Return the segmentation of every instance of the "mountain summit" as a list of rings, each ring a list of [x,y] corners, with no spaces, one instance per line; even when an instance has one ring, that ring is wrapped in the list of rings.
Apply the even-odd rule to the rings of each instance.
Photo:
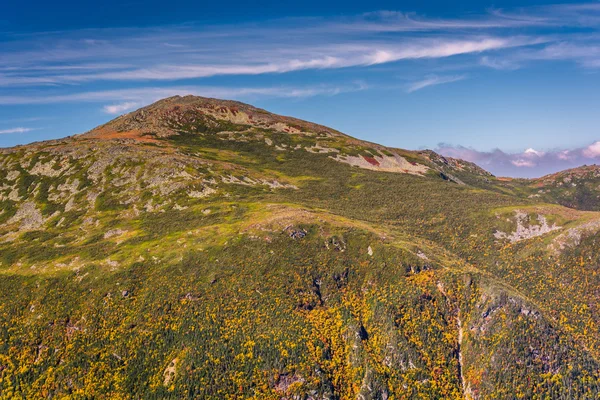
[[[176,96],[164,99],[133,112],[119,117],[108,123],[89,132],[87,136],[102,136],[103,132],[115,131],[122,132],[138,131],[142,133],[148,133],[161,137],[166,137],[174,135],[183,130],[191,130],[198,133],[221,132],[227,123],[231,124],[230,128],[238,128],[243,126],[267,129],[272,129],[279,132],[293,133],[308,132],[324,134],[330,136],[345,136],[335,130],[319,125],[289,117],[280,116],[241,102],[215,99],[188,95],[188,96]]]
[[[418,174],[423,174],[431,169],[438,172],[447,169],[457,172],[465,170],[484,176],[491,175],[473,164],[460,160],[442,157],[430,151],[412,152],[404,150],[390,149],[380,145],[359,140],[343,134],[331,128],[294,118],[277,115],[240,102],[190,96],[170,97],[128,114],[122,116],[83,135],[87,138],[108,139],[128,138],[140,141],[153,141],[176,136],[182,133],[205,135],[215,135],[223,139],[234,139],[243,137],[245,141],[265,140],[267,144],[273,145],[272,134],[282,134],[296,144],[291,150],[302,149],[311,152],[339,155],[334,159],[368,169]],[[283,150],[289,143],[281,143],[281,147],[275,144],[275,150]]]
[[[407,151],[358,140],[328,127],[271,113],[240,102],[177,95],[125,115],[81,135],[0,150],[0,398],[94,398],[417,399],[598,398],[600,391],[600,259],[597,240],[600,224],[596,203],[568,202],[574,187],[586,186],[586,200],[593,197],[595,173],[567,173],[538,180],[500,180],[470,162],[440,156],[432,151]]]

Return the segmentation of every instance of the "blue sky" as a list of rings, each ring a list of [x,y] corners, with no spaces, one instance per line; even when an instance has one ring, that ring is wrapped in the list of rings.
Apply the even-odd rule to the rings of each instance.
[[[564,3],[501,1],[441,2],[353,1],[255,2],[220,2],[178,1],[171,7],[163,1],[108,1],[11,2],[0,13],[0,146],[11,146],[83,132],[119,115],[173,94],[192,94],[245,101],[268,110],[321,123],[366,140],[408,149],[435,149],[445,154],[468,159],[499,175],[532,177],[574,166],[599,162],[600,152],[600,2]]]

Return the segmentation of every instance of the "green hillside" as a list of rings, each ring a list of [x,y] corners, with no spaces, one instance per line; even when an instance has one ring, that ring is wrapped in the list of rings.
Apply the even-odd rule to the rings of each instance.
[[[270,113],[241,103],[188,96],[169,98],[119,118],[80,136],[0,150],[0,398],[143,399],[597,399],[600,395],[600,258],[599,246],[600,214],[576,202],[566,204],[560,190],[533,197],[535,182],[501,181],[473,164],[424,151],[406,151],[361,141],[326,127]]]

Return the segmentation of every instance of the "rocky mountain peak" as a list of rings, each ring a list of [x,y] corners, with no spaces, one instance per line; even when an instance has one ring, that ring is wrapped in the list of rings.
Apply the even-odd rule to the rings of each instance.
[[[137,110],[121,116],[85,134],[86,137],[97,137],[102,138],[152,136],[163,138],[175,135],[180,131],[189,131],[197,133],[213,133],[231,130],[236,131],[252,128],[267,129],[290,134],[316,134],[330,136],[342,136],[342,134],[327,127],[290,117],[277,115],[244,103],[236,101],[215,99],[188,95],[169,97]]]

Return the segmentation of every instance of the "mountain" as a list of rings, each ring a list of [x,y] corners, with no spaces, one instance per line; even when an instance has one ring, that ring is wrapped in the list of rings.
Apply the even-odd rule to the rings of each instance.
[[[565,206],[583,210],[600,211],[600,166],[594,165],[590,166],[584,166],[563,171],[532,180],[527,183],[531,192],[530,196],[537,197],[546,201],[555,201]]]
[[[534,181],[498,179],[470,162],[440,156],[433,151],[407,151],[362,141],[323,126],[274,114],[242,103],[189,96],[169,98],[120,117],[82,135],[0,150],[0,398],[57,398],[454,399],[559,398],[597,399],[600,392],[600,256],[598,238],[600,215],[585,204],[564,201],[565,191],[548,189],[568,175]],[[581,175],[581,184],[594,186],[593,176]]]

